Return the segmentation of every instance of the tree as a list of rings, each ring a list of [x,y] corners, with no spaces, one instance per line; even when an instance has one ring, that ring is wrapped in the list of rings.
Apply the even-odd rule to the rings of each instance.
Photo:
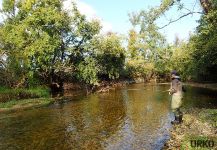
[[[139,49],[138,42],[139,38],[138,40],[138,35],[135,30],[130,30],[129,32],[128,47],[128,54],[130,59],[134,59],[138,58],[139,54]]]
[[[122,46],[121,37],[113,33],[109,33],[106,35],[99,35],[95,37],[88,43],[87,50],[85,56],[85,58],[78,64],[76,75],[78,80],[85,83],[92,85],[98,85],[99,81],[106,80],[110,80],[119,78],[123,73],[124,72],[125,58],[125,50]]]
[[[217,45],[216,46],[217,34],[217,29],[216,31],[217,25],[216,26],[217,18],[217,7],[216,5],[212,5],[212,9],[209,9],[209,11],[206,15],[205,13],[200,20],[200,24],[197,29],[197,34],[191,38],[190,43],[192,46],[194,50],[193,54],[192,54],[195,66],[194,68],[194,72],[198,80],[205,80],[216,81],[216,77],[215,76],[217,68],[217,55],[216,51]]]
[[[103,79],[114,79],[119,78],[124,69],[125,61],[125,50],[123,46],[122,47],[121,37],[113,33],[111,33],[104,36],[100,36],[98,37],[98,41],[99,41],[97,45],[95,45],[95,56],[98,61],[100,71],[99,73],[99,77]]]
[[[158,76],[158,74],[160,74],[166,70],[162,70],[162,65],[160,68],[160,63],[161,65],[163,60],[164,61],[162,54],[166,54],[163,52],[166,48],[166,41],[163,35],[158,31],[158,27],[154,21],[155,20],[157,15],[160,15],[159,12],[154,9],[150,9],[149,11],[142,11],[138,14],[134,13],[130,15],[130,19],[132,26],[138,30],[137,44],[133,43],[137,45],[137,51],[139,50],[141,54],[142,57],[139,59],[143,59],[145,61],[139,60],[140,63],[136,65],[135,61],[131,61],[129,65],[132,71],[132,64],[135,64],[135,66],[141,66],[136,68],[144,68],[138,72],[143,75],[141,76],[147,76],[147,74],[149,74],[148,76]],[[165,6],[161,6],[163,7],[160,9],[165,9],[167,8],[162,8]],[[134,45],[132,43],[132,41],[130,45]],[[145,67],[147,64],[147,68]],[[130,49],[127,50],[130,51]]]
[[[100,26],[98,21],[87,21],[84,15],[81,15],[77,9],[75,4],[73,4],[72,13],[71,17],[63,8],[63,2],[60,0],[26,0],[24,1],[20,0],[16,1],[10,0],[3,0],[3,7],[2,11],[7,17],[4,21],[0,29],[1,50],[6,51],[8,67],[14,72],[14,76],[16,75],[21,78],[16,80],[18,81],[15,85],[27,78],[32,78],[33,76],[37,76],[50,84],[56,83],[61,85],[65,74],[66,72],[70,74],[74,70],[74,66],[78,65],[84,58],[85,46],[93,36],[99,32]]]
[[[174,42],[174,44],[171,48],[172,52],[172,54],[170,58],[169,63],[168,62],[169,70],[167,71],[173,70],[177,70],[180,74],[183,80],[191,80],[193,77],[192,71],[193,67],[192,56],[193,51],[191,45],[189,43],[182,41],[181,40],[177,46]]]

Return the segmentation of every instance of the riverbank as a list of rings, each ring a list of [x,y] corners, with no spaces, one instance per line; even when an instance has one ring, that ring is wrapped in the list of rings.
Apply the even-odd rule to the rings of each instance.
[[[213,90],[217,90],[217,83],[194,83],[188,82],[190,83],[185,83],[185,85],[193,86],[194,87],[198,87],[205,88]]]
[[[205,109],[191,108],[193,109],[184,110],[183,123],[180,125],[176,125],[171,129],[170,134],[171,137],[169,141],[167,141],[164,147],[165,150],[181,149],[186,150],[192,150],[196,148],[200,149],[200,147],[202,147],[201,149],[217,149],[217,140],[216,136],[217,132],[217,109]],[[216,91],[217,89],[217,83],[185,83],[184,85],[195,87],[205,88],[208,89]],[[207,148],[206,145],[201,145],[193,142],[199,142],[197,141],[205,142],[209,141],[210,143],[214,140],[215,147],[209,147]]]
[[[53,102],[53,100],[54,99],[50,98],[50,92],[49,88],[45,87],[26,88],[19,88],[15,89],[3,87],[0,87],[0,112],[8,112],[12,111],[28,109],[34,107],[38,107],[47,105]]]
[[[0,103],[0,112],[11,112],[19,110],[25,110],[31,108],[46,106],[54,102],[55,101],[51,98],[39,98],[37,99],[30,99],[16,100],[12,100],[4,103]]]
[[[26,99],[43,98],[48,98],[50,95],[50,89],[46,87],[42,87],[26,88],[12,88],[0,87],[0,103],[4,103],[8,102],[12,100],[19,100]]]
[[[115,80],[111,81],[102,81],[97,85],[93,86],[85,85],[87,84],[75,83],[64,83],[63,89],[65,90],[63,91],[73,91],[82,90],[86,91],[87,94],[97,92],[95,93],[108,92],[109,90],[113,90],[115,88],[126,86],[127,84],[138,83],[135,81],[133,80]],[[140,83],[143,83],[141,82],[137,82]]]
[[[33,88],[27,89],[10,89],[2,87],[0,87],[0,112],[12,110],[20,110],[33,107],[37,107],[49,104],[53,102],[54,100],[49,98],[50,96],[50,91],[48,88],[42,87]],[[109,92],[111,90],[115,90],[113,89],[118,88],[134,83],[144,83],[144,81],[140,79],[136,80],[125,80],[107,81],[103,81],[97,86],[89,87],[89,86],[77,83],[68,83],[64,84],[64,96],[66,92],[70,92],[70,95],[72,95],[71,92],[74,91],[73,93],[76,93],[76,91],[81,90],[85,91],[87,95],[88,94],[96,92],[97,93]],[[185,85],[206,88],[214,90],[217,90],[217,84],[211,84],[191,83],[185,83]],[[168,83],[157,83],[159,84],[170,84]],[[150,83],[152,84],[156,84],[156,83]]]
[[[168,150],[179,149],[188,150],[192,150],[196,148],[200,149],[217,149],[217,136],[216,138],[217,130],[217,109],[190,109],[188,110],[184,110],[183,123],[179,125],[174,125],[170,132],[171,137],[169,141],[167,141],[163,149]],[[206,145],[204,144],[198,144],[198,142],[201,143],[206,143]]]
[[[39,107],[48,105],[54,102],[56,101],[54,100],[60,101],[62,100],[64,96],[69,96],[69,95],[65,94],[65,93],[69,92],[71,97],[72,95],[74,96],[79,93],[88,94],[96,92],[96,93],[107,92],[115,88],[124,86],[131,83],[130,81],[123,81],[117,80],[119,81],[102,81],[98,86],[90,87],[90,86],[79,83],[69,83],[64,85],[64,93],[61,94],[57,94],[55,100],[54,98],[50,98],[51,94],[49,88],[43,87],[39,87],[26,89],[22,88],[18,89],[13,89],[2,87],[0,87],[0,112],[7,112],[28,109],[34,107]]]

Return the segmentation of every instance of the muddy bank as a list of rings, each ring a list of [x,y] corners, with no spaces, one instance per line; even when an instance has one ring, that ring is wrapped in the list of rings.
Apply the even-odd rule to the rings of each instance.
[[[98,86],[92,86],[80,83],[65,83],[63,92],[51,93],[50,93],[48,89],[37,88],[35,89],[2,89],[0,92],[0,112],[10,112],[20,110],[24,110],[29,109],[35,107],[39,107],[47,105],[53,103],[62,103],[68,101],[67,98],[68,97],[90,94],[94,92],[100,93],[101,92],[109,92],[110,90],[114,90],[115,88],[124,86],[131,83],[136,83],[133,81],[118,80],[116,81],[104,81],[100,82]],[[50,98],[50,96],[52,97],[54,98]]]
[[[136,81],[134,80],[115,80],[113,81],[102,81],[97,85],[92,86],[90,85],[79,83],[64,83],[63,87],[64,91],[64,93],[67,93],[69,91],[85,91],[87,93],[100,92],[98,93],[103,92],[108,92],[108,91],[118,87],[122,87],[128,84],[134,83],[142,83],[143,82],[141,79],[141,82],[140,81],[140,80]]]
[[[174,125],[170,132],[171,137],[169,141],[167,141],[163,149],[167,150],[180,149],[187,149],[189,150],[197,148],[213,149],[217,149],[217,109],[191,109],[187,110],[184,110],[183,123],[179,125]],[[212,145],[205,144],[201,145],[201,144],[197,145],[198,141],[203,143],[208,142],[212,144]]]

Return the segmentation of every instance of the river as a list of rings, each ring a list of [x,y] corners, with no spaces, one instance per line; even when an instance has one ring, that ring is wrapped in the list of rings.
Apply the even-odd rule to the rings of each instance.
[[[86,96],[82,94],[75,96],[68,97],[65,99],[71,100],[61,103],[53,104],[47,107],[38,108],[6,114],[0,114],[0,150],[21,150],[25,149],[32,150],[52,150],[89,149],[105,149],[112,150],[121,149],[128,150],[135,149],[157,150],[162,148],[166,140],[169,140],[169,130],[171,127],[170,121],[174,118],[170,110],[170,97],[166,91],[169,87],[169,85],[158,85],[132,84],[131,85],[113,90],[107,93],[97,93]],[[184,107],[197,107],[201,108],[205,107],[210,108],[216,108],[217,104],[216,100],[217,96],[216,92],[200,88],[192,87],[187,87],[187,91],[184,97]]]

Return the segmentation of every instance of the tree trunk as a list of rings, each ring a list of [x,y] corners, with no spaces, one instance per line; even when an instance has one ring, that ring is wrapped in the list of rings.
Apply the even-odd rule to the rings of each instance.
[[[212,10],[212,5],[210,1],[211,0],[200,0],[200,3],[206,15],[210,10],[211,8]]]

